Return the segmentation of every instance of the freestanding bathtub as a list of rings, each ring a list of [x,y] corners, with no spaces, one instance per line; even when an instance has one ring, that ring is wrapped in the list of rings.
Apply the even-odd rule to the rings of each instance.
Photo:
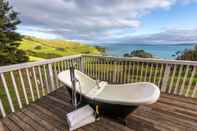
[[[113,114],[111,115],[118,114],[124,116],[130,111],[136,108],[137,106],[151,104],[155,103],[158,99],[160,95],[160,91],[158,87],[155,84],[147,82],[141,82],[125,84],[109,84],[106,82],[102,81],[98,83],[97,81],[91,78],[85,74],[77,70],[75,70],[75,76],[78,81],[79,81],[80,85],[76,83],[76,91],[82,95],[83,97],[83,103],[87,103],[92,105],[97,104],[99,104],[101,108],[101,112],[103,113],[107,112]],[[58,75],[59,80],[65,84],[69,89],[71,92],[72,88],[72,84],[70,76],[70,70],[65,70],[67,71],[60,72]]]

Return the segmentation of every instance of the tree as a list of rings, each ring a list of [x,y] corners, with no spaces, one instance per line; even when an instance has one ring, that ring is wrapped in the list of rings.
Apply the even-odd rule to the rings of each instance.
[[[190,49],[186,49],[178,54],[177,55],[176,59],[179,60],[186,60],[197,61],[197,45],[194,46],[194,47]]]
[[[0,0],[0,60],[0,66],[9,64],[13,64],[27,61],[28,59],[24,51],[17,49],[20,43],[19,43],[22,37],[17,33],[15,31],[17,27],[16,27],[20,22],[20,20],[18,18],[18,13],[14,11],[12,7],[10,6],[8,1],[6,0]]]
[[[129,53],[125,53],[124,56],[125,57],[135,57],[148,58],[153,58],[153,55],[150,53],[146,52],[143,50],[133,50],[133,51]]]

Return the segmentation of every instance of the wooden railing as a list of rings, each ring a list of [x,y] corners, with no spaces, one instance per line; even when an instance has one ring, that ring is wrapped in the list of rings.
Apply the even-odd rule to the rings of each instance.
[[[187,61],[166,60],[156,59],[129,58],[113,57],[105,56],[83,55],[78,55],[72,56],[58,58],[36,62],[33,62],[0,67],[0,116],[3,117],[10,113],[23,108],[31,103],[32,103],[51,92],[64,85],[57,79],[57,74],[62,71],[68,69],[71,65],[75,65],[77,69],[87,74],[93,78],[96,79],[107,81],[110,83],[114,83],[119,84],[146,81],[154,83],[159,86],[162,92],[168,93],[174,95],[179,95],[187,97],[196,98],[197,96],[197,62]]]
[[[96,79],[107,81],[111,83],[117,83],[119,84],[137,82],[141,82],[141,81],[154,83],[159,86],[162,92],[168,93],[174,95],[179,95],[187,97],[191,97],[193,98],[197,97],[197,62],[195,61],[168,60],[143,58],[135,58],[115,57],[103,56],[83,55],[82,59],[84,68],[84,72],[90,76]]]
[[[59,82],[57,78],[57,74],[62,71],[67,69],[73,64],[75,64],[77,69],[80,69],[81,63],[80,64],[81,59],[81,55],[76,55],[78,56],[72,56],[52,59],[50,60],[46,60],[38,62],[33,62],[13,65],[0,67],[0,108],[1,116],[4,117],[11,112],[15,112],[16,110],[24,108],[27,105],[34,102],[44,96],[62,86],[62,83]]]

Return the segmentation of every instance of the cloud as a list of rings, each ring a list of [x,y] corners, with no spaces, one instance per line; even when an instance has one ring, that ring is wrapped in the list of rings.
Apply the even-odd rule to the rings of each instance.
[[[19,12],[22,23],[19,27],[19,32],[25,34],[38,35],[40,34],[48,36],[54,36],[51,38],[65,38],[74,40],[89,41],[99,42],[106,41],[111,41],[116,38],[117,39],[123,35],[125,30],[129,30],[129,32],[135,31],[138,27],[139,29],[141,25],[140,17],[157,9],[167,9],[171,7],[177,0],[10,0],[15,10]],[[188,3],[193,0],[183,0]]]
[[[197,2],[197,0],[182,0],[182,4],[189,4],[195,2]]]
[[[92,39],[99,36],[103,37],[102,35],[111,30],[117,30],[127,28],[131,29],[140,27],[140,22],[137,17],[156,8],[165,8],[170,6],[171,2],[170,0],[122,0],[124,1],[118,0],[73,0],[49,0],[45,1],[39,0],[11,0],[12,4],[19,13],[20,11],[20,17],[23,22],[21,26],[25,28],[28,27],[34,27],[42,29],[42,32],[55,34],[61,37],[64,37],[72,39],[76,37],[83,40],[87,39],[87,36],[91,36]],[[65,29],[66,31],[61,30]]]
[[[118,39],[115,41],[124,41],[126,43],[144,43],[153,44],[158,43],[165,44],[170,42],[171,43],[197,43],[197,29],[168,29],[168,30],[158,33],[151,34],[145,35],[136,36],[130,37],[123,37],[118,40]]]

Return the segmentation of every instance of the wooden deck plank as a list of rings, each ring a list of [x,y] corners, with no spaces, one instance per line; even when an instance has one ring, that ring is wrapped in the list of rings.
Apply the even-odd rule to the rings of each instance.
[[[197,121],[197,112],[188,110],[183,108],[170,106],[168,105],[164,105],[166,104],[160,103],[159,102],[155,104],[150,106],[152,108],[156,110],[159,110],[164,113],[168,113],[168,112],[176,115],[180,115],[179,116],[184,118],[185,119],[190,119],[192,121]]]
[[[32,107],[34,108],[40,112],[48,115],[54,119],[58,121],[63,124],[65,122],[62,122],[62,119],[61,119],[56,115],[45,108],[42,107],[36,104]]]
[[[8,127],[2,122],[0,120],[0,131],[9,131]]]
[[[61,115],[64,113],[60,113],[63,111],[58,111],[60,110],[56,108],[58,107],[54,108],[51,104],[50,106],[49,103],[45,104],[41,103],[39,103],[39,107],[40,105],[43,109],[44,108],[48,110],[59,118],[59,119],[64,120],[65,119],[65,115]]]
[[[44,127],[48,130],[57,130],[57,128],[54,128],[56,127],[49,122],[49,121],[42,118],[39,118],[41,117],[37,115],[28,110],[24,113],[28,113],[26,114],[28,115],[33,119],[36,121],[37,121]]]
[[[16,114],[19,118],[27,123],[34,129],[40,131],[47,131],[47,129],[46,129],[42,126],[39,124],[40,123],[34,120],[30,118],[32,117],[30,117],[23,112],[17,112]]]
[[[13,114],[9,116],[9,119],[13,120],[11,121],[15,121],[15,123],[19,126],[21,126],[19,127],[25,131],[37,131],[33,128],[27,123],[19,118],[16,114]]]
[[[177,100],[179,97],[177,97],[174,99],[172,98],[175,98],[173,95],[171,99],[170,100],[170,96],[165,94],[164,98],[162,93],[160,100],[156,103],[151,105],[146,106],[142,106],[137,109],[134,113],[131,113],[128,119],[133,122],[132,118],[133,119],[135,117],[141,120],[138,121],[144,122],[146,121],[147,122],[146,124],[152,122],[150,123],[154,125],[151,126],[156,128],[154,129],[165,130],[176,130],[180,131],[191,130],[196,130],[197,128],[197,117],[195,117],[197,112],[194,110],[191,109],[193,108],[191,104],[192,103],[186,103],[186,100],[182,100],[184,99],[181,97],[180,98],[180,100]],[[132,124],[131,121],[130,124]]]
[[[160,131],[158,130],[167,131],[174,131],[172,130],[165,126],[166,127],[160,126],[161,127],[156,127],[154,126],[158,123],[157,122],[156,120],[152,120],[151,118],[147,118],[135,115],[131,115],[133,116],[129,116],[127,119],[127,127],[130,127],[128,128],[134,129],[138,131]]]
[[[192,98],[181,96],[172,95],[168,94],[162,93],[162,97],[164,98],[168,98],[172,99],[173,97],[173,100],[182,101],[183,102],[192,104],[197,105],[197,98]]]
[[[119,129],[121,131],[121,130],[124,131],[135,131],[132,129],[127,128],[129,127],[124,126],[121,124],[114,122],[110,119],[102,119],[103,122],[107,124],[104,124],[105,125],[109,127],[112,127],[113,131],[117,129]],[[103,123],[101,123],[101,127],[102,125]]]
[[[46,121],[51,125],[55,127],[59,126],[61,123],[58,121],[49,116],[48,115],[38,111],[39,110],[35,110],[35,108],[29,108],[28,111],[30,111],[41,118],[41,119]],[[27,113],[28,113],[28,112],[27,111]]]
[[[152,126],[157,129],[163,128],[167,130],[180,130],[186,127],[181,124],[176,124],[180,121],[175,121],[174,119],[170,120],[172,119],[168,118],[168,116],[159,112],[149,111],[139,111],[139,109],[137,113],[131,115],[131,117],[135,117],[150,121],[151,118],[151,121],[152,119],[151,124],[153,124]]]
[[[23,129],[21,128],[14,122],[7,117],[3,119],[2,122],[10,131],[14,130],[12,131],[20,131]]]
[[[196,99],[187,98],[178,96],[173,96],[166,94],[162,93],[161,97],[157,103],[151,105],[143,106],[138,107],[135,111],[130,113],[126,118],[127,122],[127,126],[125,126],[112,119],[102,117],[101,120],[76,130],[79,131],[117,131],[135,131],[133,130],[142,131],[193,131],[197,130],[197,103]],[[72,107],[70,101],[71,100],[67,91],[65,88],[59,88],[59,89],[45,97],[43,97],[35,103],[18,112],[10,114],[9,116],[0,120],[0,131],[46,131],[68,131],[68,126],[67,126],[65,117],[68,112],[72,111]]]
[[[52,109],[54,110],[52,112],[58,115],[60,118],[65,120],[65,115],[69,112],[71,111],[71,107],[67,107],[57,103],[53,102],[48,99],[47,99],[40,101],[42,105],[41,106]]]

